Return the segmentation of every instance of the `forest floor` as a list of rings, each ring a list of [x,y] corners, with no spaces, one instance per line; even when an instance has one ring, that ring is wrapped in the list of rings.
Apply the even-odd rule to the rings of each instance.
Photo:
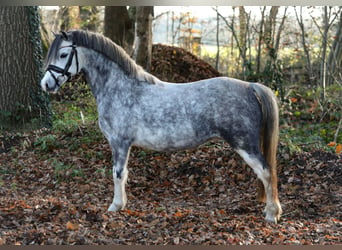
[[[110,148],[97,129],[95,124],[79,127],[70,134],[58,134],[45,130],[20,135],[6,134],[0,138],[3,146],[0,155],[0,244],[158,244],[341,244],[342,208],[342,160],[340,155],[319,150],[308,152],[295,153],[290,156],[279,155],[279,194],[284,212],[279,224],[265,223],[262,213],[263,205],[255,200],[256,180],[255,175],[229,147],[229,145],[219,140],[207,143],[196,149],[169,153],[162,153],[133,148],[129,160],[129,177],[127,186],[128,202],[126,209],[119,212],[106,212],[112,200],[113,188]]]
[[[112,161],[110,147],[97,127],[95,100],[88,100],[87,91],[79,90],[76,95],[82,95],[83,101],[69,101],[57,96],[53,102],[54,118],[53,129],[43,129],[35,131],[0,134],[0,245],[11,244],[19,245],[40,244],[119,244],[158,245],[171,244],[176,245],[199,244],[215,245],[242,244],[342,244],[342,159],[338,137],[336,142],[331,142],[337,125],[333,111],[337,108],[330,108],[329,113],[319,124],[314,116],[316,103],[298,94],[289,96],[287,104],[281,106],[280,142],[278,152],[279,194],[284,214],[278,224],[264,222],[263,205],[256,201],[256,175],[226,143],[220,140],[211,141],[196,149],[163,153],[133,147],[128,162],[129,174],[127,189],[128,201],[126,209],[119,212],[106,212],[113,199]],[[80,112],[85,115],[83,122]]]

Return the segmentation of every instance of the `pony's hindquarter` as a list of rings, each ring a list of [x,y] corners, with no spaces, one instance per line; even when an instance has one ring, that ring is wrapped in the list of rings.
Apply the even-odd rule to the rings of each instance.
[[[262,151],[264,157],[269,168],[270,174],[271,196],[273,203],[273,208],[271,208],[274,212],[278,220],[282,212],[281,206],[278,197],[278,189],[277,166],[277,162],[276,158],[279,134],[279,119],[278,106],[276,98],[273,93],[270,89],[260,84],[252,83],[251,86],[253,88],[256,98],[259,100],[262,111],[262,124],[260,134],[260,147]],[[258,200],[265,203],[267,199],[265,191],[265,187],[263,183],[259,179],[258,184]]]

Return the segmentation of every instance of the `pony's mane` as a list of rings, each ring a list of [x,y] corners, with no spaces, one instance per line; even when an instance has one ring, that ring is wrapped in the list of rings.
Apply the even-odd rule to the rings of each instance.
[[[62,41],[65,40],[72,42],[76,44],[76,46],[81,46],[95,51],[101,54],[110,60],[116,63],[125,72],[130,76],[135,78],[141,81],[147,82],[151,84],[154,84],[159,81],[156,77],[148,73],[140,66],[135,63],[135,62],[123,49],[108,38],[98,33],[80,30],[75,30],[55,35],[55,39],[51,45],[48,54],[46,64],[47,66],[51,60],[57,56],[58,49]]]

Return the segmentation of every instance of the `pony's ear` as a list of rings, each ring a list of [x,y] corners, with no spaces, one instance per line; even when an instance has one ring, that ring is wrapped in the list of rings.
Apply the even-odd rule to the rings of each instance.
[[[61,33],[64,39],[67,40],[68,40],[68,37],[66,33],[67,32],[61,31]]]

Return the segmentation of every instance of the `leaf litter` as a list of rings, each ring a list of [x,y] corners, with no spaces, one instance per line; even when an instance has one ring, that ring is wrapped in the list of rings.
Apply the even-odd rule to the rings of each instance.
[[[243,244],[341,244],[341,195],[341,156],[321,151],[296,153],[285,159],[279,154],[279,191],[284,213],[280,222],[276,225],[265,222],[262,214],[263,206],[256,201],[256,177],[252,170],[232,151],[227,143],[219,140],[213,141],[192,150],[163,153],[133,148],[129,160],[129,177],[127,187],[128,203],[126,209],[115,213],[107,211],[113,195],[113,184],[111,174],[111,154],[109,146],[103,138],[86,144],[74,151],[68,149],[83,135],[72,135],[73,139],[56,135],[57,139],[63,138],[63,143],[48,151],[41,152],[34,143],[37,138],[42,136],[48,132],[43,130],[40,135],[36,132],[27,134],[15,140],[10,151],[0,153],[0,244],[35,244],[124,244],[154,245],[173,244],[177,245],[196,244],[212,245]],[[29,141],[31,146],[23,148],[21,141]],[[101,157],[91,152],[102,151]],[[56,172],[56,167],[60,167],[60,173]],[[75,174],[75,168],[81,172]]]

